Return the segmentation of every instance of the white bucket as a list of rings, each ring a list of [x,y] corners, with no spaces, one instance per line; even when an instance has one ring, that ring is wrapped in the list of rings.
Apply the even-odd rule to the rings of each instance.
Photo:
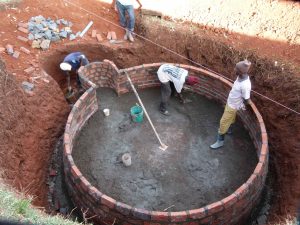
[[[130,166],[132,162],[131,161],[131,157],[129,153],[126,153],[122,155],[122,162],[123,162],[125,166]]]
[[[110,110],[106,108],[107,109],[103,109],[103,112],[105,116],[109,116],[110,114]]]

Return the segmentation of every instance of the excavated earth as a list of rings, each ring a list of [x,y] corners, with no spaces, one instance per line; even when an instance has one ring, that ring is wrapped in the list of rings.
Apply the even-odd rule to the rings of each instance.
[[[0,48],[9,43],[15,45],[16,50],[24,45],[32,52],[28,55],[22,53],[18,59],[13,58],[5,53],[0,53],[1,60],[0,99],[1,103],[0,120],[0,162],[5,180],[15,187],[35,196],[34,205],[48,208],[47,197],[48,188],[47,179],[50,158],[58,138],[63,132],[70,107],[64,97],[65,81],[58,65],[67,53],[74,51],[83,51],[91,61],[99,61],[106,59],[113,60],[120,69],[145,63],[162,62],[190,63],[190,62],[140,39],[133,43],[112,44],[105,40],[99,43],[91,37],[91,31],[82,39],[71,42],[67,40],[52,44],[49,51],[43,52],[31,48],[17,39],[17,35],[25,35],[17,30],[17,23],[38,15],[55,18],[64,18],[74,23],[74,30],[82,30],[90,20],[94,21],[93,29],[101,31],[103,39],[108,31],[114,30],[119,38],[123,36],[122,30],[95,17],[99,15],[118,24],[117,14],[106,3],[76,0],[71,2],[80,5],[95,14],[89,14],[64,1],[40,1],[26,0],[8,7],[1,7],[0,15],[1,19]],[[137,32],[154,41],[171,49],[184,56],[232,79],[232,69],[237,61],[247,57],[253,64],[250,76],[255,90],[300,112],[300,84],[299,73],[300,69],[299,24],[299,3],[292,1],[264,1],[252,0],[248,8],[252,13],[246,13],[247,7],[231,4],[226,10],[233,9],[234,21],[224,12],[218,15],[218,20],[200,22],[216,14],[216,7],[211,6],[207,0],[200,10],[204,16],[195,20],[201,25],[194,25],[187,22],[172,23],[171,11],[166,12],[167,20],[150,17],[137,18]],[[299,154],[300,126],[299,114],[291,112],[253,93],[252,98],[262,114],[269,134],[270,159],[270,174],[273,180],[272,184],[273,194],[270,201],[269,222],[277,222],[288,215],[296,215],[299,206],[300,192]],[[25,93],[20,86],[22,81],[31,81],[30,77],[41,76],[43,68],[51,76],[36,80],[33,93]],[[37,68],[33,74],[26,74],[23,70],[31,66]],[[247,36],[247,26],[254,23],[251,32]],[[228,20],[229,27],[222,25],[222,20]],[[185,7],[192,6],[196,0],[191,1]],[[177,19],[190,18],[186,14]],[[195,15],[198,11],[191,11],[190,15]],[[289,21],[287,25],[280,21]]]

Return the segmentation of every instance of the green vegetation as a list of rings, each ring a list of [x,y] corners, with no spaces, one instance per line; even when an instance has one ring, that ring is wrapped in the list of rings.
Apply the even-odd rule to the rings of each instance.
[[[32,199],[24,196],[24,194],[15,192],[10,188],[8,186],[4,185],[2,181],[0,181],[0,218],[7,220],[14,220],[23,222],[27,222],[35,224],[60,225],[77,225],[81,224],[70,220],[65,219],[60,216],[51,216],[46,214],[39,210],[34,208],[31,204]]]
[[[297,219],[295,218],[290,217],[292,216],[287,216],[289,217],[284,220],[282,220],[284,221],[275,225],[297,225],[300,223],[297,223]]]

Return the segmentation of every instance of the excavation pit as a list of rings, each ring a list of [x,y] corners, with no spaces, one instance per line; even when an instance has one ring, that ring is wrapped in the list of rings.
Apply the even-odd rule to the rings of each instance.
[[[193,102],[182,106],[175,98],[171,98],[170,107],[171,116],[166,117],[158,112],[160,94],[156,72],[160,64],[150,64],[126,69],[135,84],[162,139],[169,147],[165,152],[160,149],[149,123],[145,120],[141,123],[132,123],[129,110],[137,101],[130,89],[123,70],[119,70],[112,62],[106,60],[102,63],[93,63],[80,71],[81,78],[88,90],[75,104],[68,120],[64,140],[64,163],[67,186],[72,199],[78,207],[87,209],[98,223],[133,224],[167,224],[171,222],[179,224],[191,223],[210,224],[216,221],[227,224],[237,224],[245,219],[259,200],[267,172],[268,159],[267,136],[262,119],[254,105],[246,112],[239,112],[239,120],[234,128],[234,134],[226,137],[226,147],[216,151],[209,149],[209,145],[215,141],[217,126],[223,111],[220,101],[224,104],[231,84],[222,78],[192,66],[178,65],[189,70],[191,74],[198,76],[202,82],[188,91],[186,95]],[[128,152],[132,158],[132,165],[126,168],[122,163],[121,156]],[[110,115],[106,118],[101,111],[105,108],[110,108]]]

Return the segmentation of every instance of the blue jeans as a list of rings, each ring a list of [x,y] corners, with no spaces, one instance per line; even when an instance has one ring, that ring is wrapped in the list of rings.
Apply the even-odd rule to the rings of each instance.
[[[117,8],[119,13],[120,23],[122,27],[126,28],[130,31],[133,31],[134,29],[135,21],[135,17],[133,5],[123,5],[118,1],[116,1]],[[129,17],[129,21],[126,20],[126,11]]]

